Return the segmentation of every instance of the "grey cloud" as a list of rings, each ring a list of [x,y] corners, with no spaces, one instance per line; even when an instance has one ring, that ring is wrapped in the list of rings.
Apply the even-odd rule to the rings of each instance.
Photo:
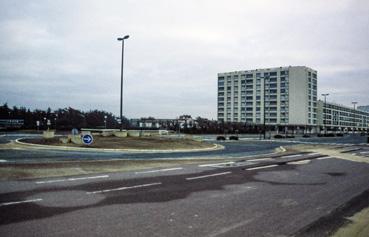
[[[354,98],[362,104],[369,104],[367,76],[369,69],[369,47],[367,43],[369,36],[369,4],[365,1],[241,1],[127,1],[1,1],[0,7],[0,102],[41,108],[73,106],[85,110],[99,108],[119,114],[120,53],[121,47],[116,38],[123,34],[130,34],[131,38],[126,42],[124,108],[125,114],[130,117],[150,116],[165,117],[174,117],[184,113],[216,118],[216,76],[218,72],[290,65],[307,65],[319,71],[319,92],[331,92],[331,100],[348,105]]]

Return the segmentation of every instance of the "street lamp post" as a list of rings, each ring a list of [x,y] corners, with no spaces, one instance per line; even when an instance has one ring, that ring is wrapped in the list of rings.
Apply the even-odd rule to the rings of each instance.
[[[120,127],[120,131],[122,131],[123,127],[123,114],[122,116],[123,108],[123,72],[124,54],[124,40],[128,39],[129,37],[129,35],[127,35],[125,36],[116,40],[121,41],[122,41],[122,51],[121,68],[121,85],[120,102],[120,122],[121,120]]]
[[[58,115],[56,112],[54,120],[55,131],[57,128],[57,121]]]
[[[357,124],[356,117],[356,105],[359,103],[357,102],[352,102],[352,103],[354,107],[354,117],[353,115],[354,119],[354,135],[356,130],[357,128],[358,130],[358,126],[356,129]]]
[[[327,101],[326,99],[328,95],[329,97],[329,93],[325,93],[327,94],[322,94],[322,95],[324,98],[324,103],[323,114],[324,118],[323,116],[324,132],[325,136],[327,133],[327,117],[326,113],[327,111],[326,104],[327,106]]]
[[[263,133],[264,141],[266,138],[266,113],[265,115],[266,109],[266,102],[265,104],[266,95],[265,97],[266,91],[266,79],[270,78],[268,76],[264,76],[263,79],[264,79],[263,82],[263,131],[264,129]]]

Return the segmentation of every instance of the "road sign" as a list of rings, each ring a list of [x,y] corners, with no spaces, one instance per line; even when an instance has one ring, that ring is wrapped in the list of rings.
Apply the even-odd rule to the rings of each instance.
[[[40,121],[36,121],[37,128],[38,127],[40,126]]]
[[[74,135],[78,135],[79,133],[78,129],[74,128],[73,128],[71,132],[73,136]]]
[[[49,120],[47,120],[47,125],[50,126],[51,125],[51,121]]]
[[[85,145],[89,145],[93,143],[93,139],[92,135],[88,134],[86,134],[82,136],[82,141]]]

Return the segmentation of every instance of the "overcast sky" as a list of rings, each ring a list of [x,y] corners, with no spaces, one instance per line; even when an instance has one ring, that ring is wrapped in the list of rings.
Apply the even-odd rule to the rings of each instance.
[[[369,104],[369,1],[312,0],[268,1],[227,0],[223,1],[210,0],[162,1],[158,0],[82,1],[71,0],[34,1],[0,0],[0,103],[35,108],[61,108],[70,106],[81,110],[102,109],[119,115],[121,44],[115,39],[126,34],[131,36],[125,43],[124,114],[129,117],[153,116],[160,118],[174,118],[181,114],[216,118],[217,83],[217,73],[221,72],[270,67],[305,65],[318,71],[318,93],[330,93],[328,100],[351,106],[351,101],[358,101],[360,105]]]

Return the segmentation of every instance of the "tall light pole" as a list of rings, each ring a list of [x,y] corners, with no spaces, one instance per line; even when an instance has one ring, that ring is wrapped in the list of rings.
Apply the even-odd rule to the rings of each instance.
[[[122,41],[122,51],[121,68],[121,85],[120,102],[120,131],[122,131],[123,127],[123,114],[122,116],[123,110],[123,73],[124,55],[124,40],[128,39],[129,37],[129,35],[127,35],[125,36],[116,40],[121,41]]]
[[[327,103],[327,96],[329,96],[329,93],[325,93],[327,94],[322,94],[322,95],[324,98],[324,103],[323,114],[324,118],[323,116],[324,131],[325,129],[324,133],[326,136],[327,132],[327,114],[326,116],[327,112],[326,114],[327,108],[326,109],[327,105],[326,107]]]
[[[266,118],[265,114],[266,110],[265,104],[266,105],[265,101],[266,97],[265,95],[266,93],[266,89],[265,84],[266,86],[266,79],[270,78],[268,76],[264,76],[263,79],[264,79],[263,82],[263,128],[264,132],[263,130],[264,135],[263,136],[265,141],[266,137]]]
[[[357,106],[358,102],[352,102],[352,103],[354,107],[354,117],[353,115],[354,119],[354,134],[355,132],[356,129],[355,129],[357,125],[356,120],[356,104]]]

